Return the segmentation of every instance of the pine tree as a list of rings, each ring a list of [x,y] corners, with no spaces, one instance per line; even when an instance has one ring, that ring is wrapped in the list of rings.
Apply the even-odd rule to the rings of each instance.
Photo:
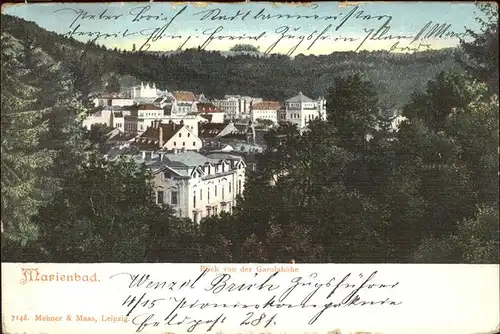
[[[498,74],[499,70],[498,65],[499,61],[498,54],[498,4],[482,2],[476,5],[481,14],[475,17],[480,26],[480,31],[467,30],[468,35],[473,38],[469,41],[461,40],[461,47],[465,53],[465,57],[459,59],[459,62],[472,74],[478,79],[489,84],[490,92],[498,94]]]
[[[41,175],[51,167],[53,156],[51,151],[40,148],[40,138],[48,132],[47,124],[42,119],[49,110],[41,107],[35,97],[39,90],[30,84],[31,69],[25,67],[23,45],[9,34],[2,34],[1,39],[2,68],[1,81],[2,86],[1,93],[1,199],[1,219],[6,241],[24,245],[37,237],[37,228],[31,221],[32,216],[36,214],[43,197],[41,190]]]
[[[106,92],[109,93],[119,93],[121,88],[120,83],[118,79],[115,75],[111,75],[109,79],[106,86]]]

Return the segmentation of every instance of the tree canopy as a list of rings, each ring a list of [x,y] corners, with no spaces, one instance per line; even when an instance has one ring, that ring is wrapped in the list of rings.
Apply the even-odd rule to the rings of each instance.
[[[499,263],[498,189],[499,105],[491,78],[498,66],[498,53],[491,42],[496,23],[491,19],[472,40],[462,44],[467,60],[454,63],[454,51],[445,50],[418,57],[414,54],[396,55],[385,53],[337,53],[326,56],[298,56],[293,59],[278,54],[267,57],[240,55],[226,58],[222,53],[192,50],[174,54],[130,53],[65,39],[22,20],[2,15],[2,42],[2,239],[2,257],[7,261],[92,262],[287,262],[292,258],[300,262],[392,262]],[[248,171],[245,190],[230,214],[206,217],[198,224],[177,217],[169,206],[158,206],[153,199],[150,171],[126,158],[110,162],[103,157],[103,129],[82,130],[81,121],[91,110],[92,95],[107,88],[109,93],[119,90],[117,82],[124,75],[155,82],[158,86],[202,92],[214,97],[233,92],[280,100],[301,91],[313,97],[321,95],[327,99],[328,120],[312,120],[305,131],[288,122],[268,130],[264,152],[256,155],[256,171]],[[403,120],[396,130],[392,125],[394,109],[402,109]],[[479,54],[480,48],[487,48],[486,55]]]

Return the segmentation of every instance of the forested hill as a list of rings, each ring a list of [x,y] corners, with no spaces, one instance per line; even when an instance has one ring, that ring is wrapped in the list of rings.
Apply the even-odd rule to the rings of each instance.
[[[161,89],[176,90],[190,90],[211,97],[220,97],[226,94],[240,94],[281,100],[291,96],[300,91],[312,97],[325,95],[328,88],[334,85],[334,77],[359,73],[376,84],[382,105],[389,107],[400,107],[408,102],[411,92],[422,90],[427,82],[442,71],[452,69],[461,70],[455,59],[459,50],[455,49],[421,52],[410,54],[396,54],[383,51],[369,52],[338,52],[327,55],[315,56],[299,55],[293,58],[282,55],[273,55],[269,57],[246,55],[227,56],[216,52],[193,50],[169,54],[141,53],[107,49],[102,46],[87,46],[87,53],[84,61],[88,63],[93,78],[101,78],[112,72],[122,75],[131,75],[140,80],[155,82]],[[8,15],[2,15],[2,32],[7,32],[21,40],[28,38],[56,60],[66,61],[78,57],[85,44],[43,29],[34,23]],[[97,82],[92,86],[97,89],[101,83]]]

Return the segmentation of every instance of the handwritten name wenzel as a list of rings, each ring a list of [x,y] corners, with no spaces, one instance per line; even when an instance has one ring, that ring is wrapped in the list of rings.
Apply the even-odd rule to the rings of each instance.
[[[280,309],[315,309],[314,313],[309,319],[308,324],[312,325],[328,310],[342,307],[385,306],[395,307],[403,303],[386,297],[368,299],[362,296],[370,292],[383,293],[398,286],[400,282],[382,283],[375,283],[376,270],[368,275],[348,273],[341,278],[333,277],[326,281],[322,281],[318,273],[313,273],[306,277],[299,276],[292,278],[286,286],[281,286],[276,278],[280,273],[278,272],[262,277],[257,273],[248,281],[239,282],[230,273],[218,274],[213,279],[209,279],[208,270],[204,270],[195,278],[180,282],[169,280],[159,281],[147,274],[120,273],[113,275],[111,279],[124,279],[129,289],[140,289],[139,293],[131,292],[120,305],[125,308],[126,316],[133,316],[132,323],[137,327],[136,331],[140,332],[149,327],[172,326],[187,326],[187,331],[191,332],[205,324],[204,331],[211,331],[217,325],[236,320],[238,326],[262,326],[266,328],[275,326],[279,318]],[[182,310],[202,310],[207,308],[220,309],[220,313],[209,319],[203,319],[183,314]],[[190,299],[192,295],[208,297],[212,295],[224,296],[224,302],[215,303],[211,300]],[[231,319],[228,309],[245,309],[246,313],[239,319]],[[238,292],[254,292],[252,302],[241,302],[242,295]]]
[[[291,57],[302,45],[309,51],[320,42],[338,43],[336,42],[355,43],[354,51],[358,51],[369,41],[395,41],[388,51],[414,51],[431,48],[426,40],[457,38],[464,38],[467,32],[456,32],[451,29],[451,24],[429,21],[415,34],[404,35],[391,33],[393,16],[389,15],[372,15],[355,6],[345,12],[341,12],[335,15],[299,14],[269,13],[264,8],[257,11],[238,9],[232,12],[224,11],[220,8],[198,11],[191,14],[201,22],[218,24],[200,31],[195,30],[196,35],[188,35],[170,34],[169,30],[176,21],[182,22],[182,16],[188,15],[187,6],[182,7],[171,15],[156,11],[151,5],[135,7],[126,13],[112,13],[107,9],[97,13],[91,13],[82,9],[66,8],[60,9],[55,12],[71,12],[75,15],[69,26],[69,31],[63,34],[68,37],[90,37],[93,42],[112,38],[145,37],[138,51],[148,51],[153,44],[161,40],[181,40],[177,50],[183,49],[192,38],[203,39],[198,47],[203,50],[207,48],[214,41],[238,41],[263,42],[263,38],[268,38],[272,40],[263,54],[271,54],[282,42],[291,41],[293,45],[286,54]],[[226,33],[227,27],[222,22],[249,21],[273,21],[282,22],[287,21],[302,22],[312,21],[327,22],[325,28],[309,32],[301,25],[283,24],[273,30],[264,30],[251,34],[244,33],[238,34]],[[82,31],[82,23],[90,21],[116,21],[121,20],[130,24],[126,29],[112,32],[92,31]],[[347,26],[356,27],[369,22],[381,22],[374,28],[363,28],[362,32],[354,37],[340,34]],[[138,29],[134,27],[147,22],[163,22],[161,26],[150,28]],[[321,10],[319,4],[315,4],[307,10]],[[408,45],[401,45],[402,41],[409,41]]]

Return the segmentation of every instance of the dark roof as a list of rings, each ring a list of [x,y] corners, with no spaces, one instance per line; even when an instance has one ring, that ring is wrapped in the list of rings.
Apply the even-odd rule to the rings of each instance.
[[[183,125],[173,123],[168,123],[164,124],[164,123],[155,122],[153,125],[148,127],[139,137],[136,141],[137,144],[143,144],[140,142],[144,140],[153,141],[153,145],[154,143],[159,141],[160,127],[162,132],[163,144],[164,144],[174,136],[183,126]],[[155,146],[158,147],[158,145]]]
[[[200,114],[200,116],[206,119],[210,122],[212,121],[213,115],[209,114]]]
[[[216,137],[221,131],[225,129],[228,124],[222,123],[200,123],[199,126],[199,137],[202,138],[209,138]],[[202,117],[204,117],[203,114]]]
[[[299,92],[297,95],[291,98],[286,100],[286,102],[315,102],[312,99],[302,94],[302,92]]]
[[[220,108],[216,107],[213,103],[198,103],[197,106],[198,112],[211,112],[209,113],[218,112],[223,112]]]
[[[162,109],[152,104],[140,104],[142,105],[138,105],[138,109],[141,110],[160,110]]]
[[[137,110],[138,106],[134,104],[135,105],[126,106],[122,106],[122,110]]]
[[[220,138],[226,141],[231,140],[247,140],[247,134],[243,133],[230,133]]]
[[[254,110],[276,110],[280,109],[281,105],[281,103],[276,101],[263,101],[261,102],[253,103],[251,108]]]

